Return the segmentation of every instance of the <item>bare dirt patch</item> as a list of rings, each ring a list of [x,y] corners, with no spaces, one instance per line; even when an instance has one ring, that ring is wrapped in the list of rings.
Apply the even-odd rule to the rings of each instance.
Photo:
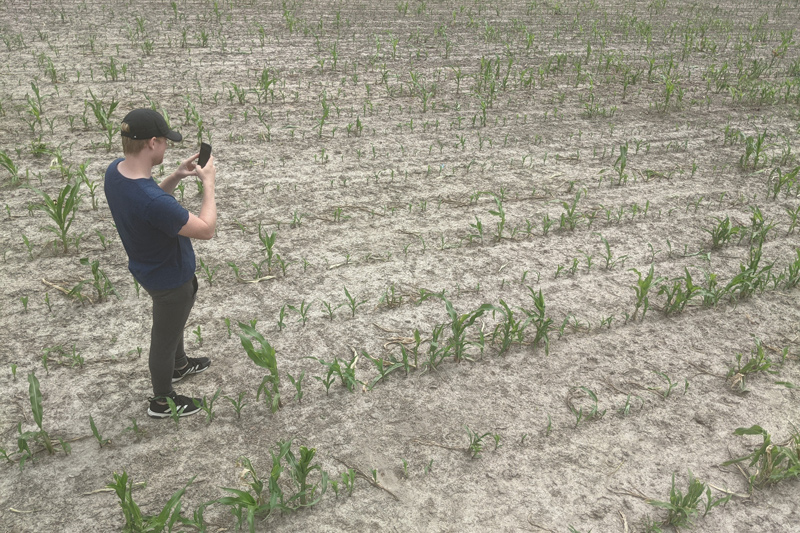
[[[119,530],[124,520],[114,493],[97,492],[124,470],[138,484],[132,495],[146,514],[157,513],[173,493],[195,477],[182,499],[184,516],[226,494],[221,487],[247,490],[242,457],[267,479],[278,440],[317,449],[314,460],[338,485],[313,506],[256,522],[258,531],[479,531],[647,531],[668,518],[647,500],[668,501],[672,477],[683,492],[692,474],[730,502],[694,519],[702,531],[787,531],[800,521],[796,478],[751,491],[740,469],[722,464],[761,445],[760,437],[732,435],[735,429],[759,424],[781,445],[797,433],[798,335],[798,164],[800,56],[792,31],[798,27],[798,3],[536,2],[272,2],[4,2],[0,3],[3,75],[0,90],[3,214],[0,229],[2,316],[0,320],[0,446],[9,455],[0,477],[0,530]],[[154,105],[187,140],[168,151],[167,174],[203,139],[211,141],[217,162],[219,225],[215,240],[195,243],[201,288],[185,334],[190,354],[213,359],[210,370],[176,385],[179,393],[210,396],[220,389],[212,423],[198,415],[175,424],[146,418],[150,301],[135,287],[102,194],[102,173],[120,151],[114,127],[130,108]],[[274,414],[255,393],[266,371],[250,362],[237,336],[237,322],[252,323],[276,349],[283,408]],[[44,211],[30,208],[77,182],[83,194],[64,249]],[[32,460],[18,446],[18,433],[38,430],[29,399],[29,373],[36,373],[43,397],[42,425],[56,444],[53,456],[31,440]],[[461,362],[444,297],[459,316],[494,305],[466,326]],[[209,531],[232,530],[237,522],[223,503],[213,503],[204,512]],[[354,387],[336,379],[326,391],[327,368],[317,360],[349,364],[356,354]],[[367,357],[401,361],[403,345],[414,361],[415,331],[420,335],[415,364],[379,378],[379,368]],[[100,299],[93,285],[91,262],[95,260],[117,292]],[[501,349],[506,318],[502,300],[526,328]],[[733,369],[760,355],[763,371],[747,376],[744,394]],[[175,195],[191,210],[199,209],[198,187],[190,181]],[[340,478],[350,468],[362,474],[349,495]],[[261,237],[275,233],[274,257],[268,264]],[[105,113],[118,101],[106,131],[91,106]],[[239,418],[228,400],[244,392],[246,404]],[[101,448],[90,431],[89,415],[109,444]],[[301,402],[287,377],[304,374]],[[469,448],[469,432],[483,437],[481,453]],[[288,496],[295,491],[286,471],[278,482]],[[535,342],[537,318],[549,342]],[[652,268],[650,292],[641,287]],[[684,307],[678,298],[695,287]],[[534,295],[546,302],[538,315]]]

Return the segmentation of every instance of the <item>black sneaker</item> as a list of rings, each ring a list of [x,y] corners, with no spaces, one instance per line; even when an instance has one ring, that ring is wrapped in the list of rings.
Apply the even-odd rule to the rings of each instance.
[[[202,399],[198,398],[194,398],[178,395],[173,391],[168,395],[175,403],[177,412],[179,417],[189,416],[200,411],[200,408],[194,402],[202,403]],[[163,396],[149,399],[150,403],[147,413],[151,418],[166,418],[171,416],[171,410],[169,405]]]
[[[175,369],[173,373],[172,382],[174,383],[179,381],[186,376],[192,374],[203,373],[210,365],[210,359],[205,357],[199,358],[194,358],[188,357],[188,362],[187,366],[181,369]]]

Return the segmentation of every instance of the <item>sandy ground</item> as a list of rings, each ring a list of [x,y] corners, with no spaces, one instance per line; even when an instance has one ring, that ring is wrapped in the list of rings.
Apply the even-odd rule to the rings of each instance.
[[[760,446],[760,437],[732,435],[735,429],[759,424],[781,445],[798,431],[798,292],[788,281],[798,258],[798,181],[790,181],[773,194],[774,179],[797,168],[800,55],[796,42],[781,41],[799,23],[797,5],[630,2],[447,2],[429,3],[265,2],[140,2],[1,4],[0,150],[19,168],[19,181],[0,168],[5,209],[0,227],[0,392],[0,446],[10,455],[0,474],[0,532],[121,530],[124,520],[115,493],[99,492],[123,469],[138,484],[133,495],[145,514],[154,514],[194,476],[181,502],[184,516],[226,494],[222,487],[247,489],[242,456],[266,479],[279,441],[317,449],[314,461],[334,481],[317,505],[258,519],[256,531],[645,531],[668,516],[648,500],[668,501],[672,479],[684,493],[691,473],[729,503],[693,517],[700,531],[792,531],[799,522],[797,479],[751,491],[740,469],[721,465]],[[189,355],[211,357],[211,369],[175,385],[179,393],[210,397],[221,390],[211,423],[200,415],[174,422],[147,419],[150,300],[134,283],[102,193],[102,172],[120,152],[118,134],[110,146],[89,105],[93,95],[106,106],[117,100],[116,122],[132,107],[155,105],[187,139],[169,150],[162,176],[193,152],[200,135],[215,146],[219,219],[216,238],[195,244],[196,255],[215,274],[197,270],[201,288],[184,337]],[[700,296],[670,315],[661,289],[690,274],[696,285],[725,287],[749,262],[759,221],[768,227],[761,248],[761,284],[745,299],[729,292],[707,307]],[[253,322],[277,351],[283,408],[274,414],[255,393],[266,371],[250,362],[239,340],[237,322]],[[83,165],[86,177],[66,253],[54,241],[36,188],[55,196]],[[533,344],[533,324],[503,355],[494,332],[503,322],[502,302],[524,319],[540,290],[550,319],[549,348]],[[28,375],[34,371],[41,385],[44,430],[70,444],[71,454],[34,448],[36,459],[19,468],[18,431],[37,430],[30,405]],[[445,301],[431,293],[443,294],[459,315],[495,305],[466,329],[466,359],[429,364],[432,331],[444,324],[443,343],[452,337]],[[759,340],[772,370],[748,377],[744,394],[726,378],[739,353],[747,362]],[[89,282],[83,303],[64,294],[92,274],[82,257],[97,261],[120,295],[99,300]],[[421,336],[416,368],[396,370],[375,384],[379,369],[367,358],[401,358],[401,345],[413,351],[415,329]],[[322,360],[349,362],[358,354],[353,391],[337,380],[326,392]],[[234,530],[237,521],[223,504],[213,502],[204,512],[209,531]],[[649,310],[635,312],[637,279],[653,266]],[[727,217],[740,231],[726,245],[714,248],[710,230]],[[276,232],[275,252],[285,261],[268,270],[259,232]],[[201,198],[192,179],[175,196],[196,213]],[[764,147],[756,160],[739,161],[764,131]],[[479,458],[468,452],[468,431],[484,437]],[[247,395],[240,419],[224,396]],[[350,467],[357,475],[352,494],[340,482]],[[89,416],[109,443],[101,448],[90,431]],[[288,498],[295,491],[286,471],[278,481]],[[302,375],[302,401],[288,378]],[[620,147],[627,143],[626,167],[620,171]],[[344,289],[361,305],[352,312]],[[192,105],[206,128],[200,134]]]

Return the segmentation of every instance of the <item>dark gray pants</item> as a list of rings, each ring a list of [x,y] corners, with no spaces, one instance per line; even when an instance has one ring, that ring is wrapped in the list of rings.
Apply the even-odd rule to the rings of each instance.
[[[174,369],[185,366],[188,362],[184,348],[183,336],[184,328],[193,305],[198,287],[196,276],[178,288],[158,291],[147,290],[153,300],[153,322],[149,358],[149,367],[151,375],[154,397],[165,396],[172,392],[172,378]]]

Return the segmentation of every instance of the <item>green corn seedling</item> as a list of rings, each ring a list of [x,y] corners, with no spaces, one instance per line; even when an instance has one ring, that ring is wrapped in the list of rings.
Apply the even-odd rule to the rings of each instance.
[[[29,396],[32,414],[39,431],[29,431],[23,432],[21,428],[21,422],[17,424],[18,434],[17,438],[18,450],[20,455],[19,464],[21,470],[25,463],[28,459],[33,460],[35,452],[30,447],[31,442],[32,443],[41,445],[49,454],[55,454],[55,449],[51,437],[42,427],[43,415],[43,411],[42,396],[38,380],[33,372],[28,374],[29,390]],[[62,449],[68,454],[70,450],[69,445],[59,438]]]
[[[617,173],[617,181],[616,185],[620,186],[626,183],[628,178],[628,174],[625,171],[627,163],[627,155],[628,147],[627,143],[619,147],[619,155],[614,164],[614,168]]]
[[[311,465],[317,449],[300,446],[300,455],[299,460],[289,449],[285,455],[286,462],[289,466],[288,471],[290,477],[295,486],[297,492],[291,496],[288,503],[298,502],[298,507],[309,507],[314,505],[320,501],[327,489],[328,477],[319,464]],[[310,476],[316,471],[320,472],[321,480],[315,483],[311,482]]]
[[[737,299],[742,300],[748,298],[754,294],[762,292],[766,289],[774,262],[762,267],[759,266],[762,255],[761,245],[750,247],[749,254],[748,264],[740,264],[740,272],[735,276],[731,280],[722,290],[722,294],[728,295],[732,301]]]
[[[34,204],[32,209],[43,210],[54,224],[46,226],[46,229],[54,233],[62,243],[64,253],[67,253],[70,240],[68,236],[68,232],[77,213],[77,209],[80,202],[81,197],[79,193],[80,185],[80,181],[73,185],[66,184],[57,197],[53,199],[46,193],[38,189],[34,189],[42,198],[44,202],[40,204]]]
[[[530,320],[524,322],[516,319],[514,313],[502,298],[500,302],[501,307],[492,309],[495,311],[500,311],[504,316],[504,320],[495,327],[492,339],[493,345],[499,334],[500,337],[500,344],[499,355],[504,354],[514,342],[522,342],[524,335],[524,330]]]
[[[323,300],[322,304],[327,314],[330,321],[333,321],[334,316],[334,312],[345,304],[344,303],[334,306],[328,302]]]
[[[291,305],[286,305],[289,309],[295,312],[300,316],[299,321],[301,321],[303,326],[305,326],[309,318],[308,315],[308,311],[311,304],[303,300],[298,308]]]
[[[267,369],[269,373],[263,379],[257,391],[257,401],[263,391],[268,405],[273,413],[280,409],[282,405],[279,388],[280,381],[275,350],[253,326],[239,322],[238,324],[241,330],[238,334],[241,342],[248,356],[257,366]],[[255,347],[251,339],[258,341],[259,347]]]
[[[762,444],[747,455],[727,461],[722,465],[736,464],[749,460],[748,468],[756,467],[754,473],[745,468],[745,475],[748,479],[750,491],[756,488],[760,489],[775,483],[785,480],[800,477],[800,433],[796,429],[787,442],[782,444],[773,444],[770,434],[759,425],[754,425],[748,428],[741,427],[734,430],[734,435],[757,435],[762,437]]]
[[[209,398],[209,397],[204,395],[202,399],[193,399],[194,405],[200,409],[206,414],[206,418],[207,422],[211,422],[215,416],[213,410],[213,406],[215,402],[221,394],[221,389],[217,389],[213,396]]]
[[[654,500],[647,500],[648,504],[668,510],[668,516],[662,525],[666,526],[672,526],[676,528],[691,527],[697,514],[704,518],[715,506],[728,503],[732,495],[714,499],[711,494],[711,488],[694,477],[691,471],[689,471],[689,485],[685,495],[675,486],[675,477],[673,473],[669,502],[665,502]],[[706,500],[702,501],[705,494]]]
[[[291,374],[287,374],[290,381],[296,389],[296,393],[294,397],[295,401],[301,402],[302,398],[304,394],[302,389],[302,385],[305,374],[305,371],[301,371],[299,376],[296,380]]]
[[[112,98],[111,103],[107,106],[100,100],[95,97],[90,89],[91,101],[86,100],[86,106],[92,109],[94,115],[99,124],[106,135],[106,147],[110,152],[114,135],[119,131],[119,125],[111,117],[119,103]]]
[[[581,421],[586,420],[592,420],[602,418],[607,410],[599,411],[598,406],[598,399],[595,393],[591,389],[581,386],[571,392],[567,399],[567,406],[576,418],[576,422],[575,427],[578,427]],[[579,388],[581,390],[588,395],[592,403],[585,411],[583,407],[576,408],[572,400],[574,395]]]
[[[605,269],[608,270],[613,269],[618,263],[620,266],[624,266],[624,263],[628,256],[626,255],[620,256],[614,259],[611,249],[610,245],[605,237],[598,233],[592,234],[599,236],[604,245],[605,251],[605,256],[603,257],[605,260]]]
[[[402,362],[393,360],[388,362],[380,358],[375,358],[369,355],[366,350],[362,350],[361,354],[373,363],[378,371],[379,375],[366,385],[370,391],[380,381],[386,378],[391,372],[404,367],[404,363]],[[406,361],[406,369],[407,367],[407,359]]]
[[[771,171],[767,181],[768,190],[767,197],[772,193],[772,199],[775,200],[782,189],[786,188],[786,197],[789,198],[791,189],[797,181],[800,170],[800,164],[793,169],[784,173],[782,172],[780,167],[776,167]],[[0,160],[2,159],[2,155],[0,152]],[[773,179],[773,174],[776,177]]]
[[[204,275],[209,285],[209,287],[213,287],[213,283],[215,276],[217,272],[222,266],[211,267],[204,262],[202,258],[198,258],[199,264],[201,271]]]
[[[576,228],[581,215],[576,209],[581,196],[581,192],[578,192],[571,203],[566,201],[562,201],[561,204],[564,210],[560,218],[560,228],[565,228],[572,231]]]
[[[134,486],[133,480],[129,480],[127,473],[124,469],[122,474],[113,473],[113,482],[108,484],[107,487],[113,489],[118,497],[125,521],[123,528],[123,533],[154,532],[171,531],[177,522],[182,519],[180,512],[181,505],[180,501],[186,490],[193,482],[195,478],[193,476],[184,487],[175,492],[158,515],[144,515],[134,500],[132,494]]]
[[[731,388],[737,388],[742,392],[747,392],[746,384],[748,378],[761,372],[774,374],[778,371],[770,370],[773,364],[771,359],[767,355],[764,347],[759,337],[754,338],[756,347],[751,352],[746,361],[742,362],[743,354],[738,352],[735,357],[735,366],[731,366],[726,377],[730,384]]]
[[[355,481],[356,477],[356,472],[353,468],[349,468],[341,474],[341,482],[344,487],[347,491],[348,495],[352,495],[354,488]]]
[[[0,168],[4,168],[10,175],[12,185],[18,184],[20,180],[20,170],[17,166],[7,154],[6,152],[0,150]]]
[[[649,307],[649,291],[652,285],[663,281],[662,277],[654,278],[654,265],[651,263],[647,276],[643,276],[638,270],[633,268],[628,270],[635,272],[639,278],[636,285],[632,286],[635,292],[636,299],[635,306],[635,310],[632,319],[635,319],[640,308],[643,310],[641,319],[643,320]]]
[[[271,233],[271,234],[262,228],[262,223],[259,221],[258,230],[259,238],[264,247],[260,250],[265,253],[265,261],[267,264],[268,272],[270,275],[274,260],[274,247],[277,236],[276,232]]]
[[[460,362],[465,357],[466,339],[466,330],[480,317],[485,313],[495,308],[489,304],[483,304],[478,308],[470,312],[462,314],[457,313],[448,299],[442,295],[438,297],[444,301],[447,312],[451,320],[450,326],[452,336],[449,344],[452,348],[454,357],[456,362]]]
[[[228,396],[224,396],[224,399],[228,400],[231,404],[235,410],[237,419],[240,419],[241,411],[248,404],[243,400],[246,395],[246,391],[240,391],[236,399]]]
[[[344,290],[345,294],[348,300],[346,303],[351,310],[351,317],[354,318],[357,308],[366,303],[369,299],[366,299],[359,301],[349,293],[349,292],[345,285]],[[332,314],[331,317],[332,320]]]
[[[496,224],[496,232],[495,239],[499,241],[503,238],[503,233],[506,222],[506,215],[503,206],[503,199],[494,193],[491,193],[497,208],[489,211],[490,214],[495,216],[499,219]],[[481,239],[482,241],[482,231],[480,231]]]
[[[650,387],[647,389],[660,393],[664,399],[667,399],[670,395],[674,387],[679,384],[676,382],[672,382],[671,378],[667,374],[663,372],[653,370],[653,373],[660,377],[664,381],[666,382],[666,388],[661,389]]]
[[[105,445],[112,443],[110,439],[104,439],[97,428],[95,423],[91,415],[90,415],[89,419],[90,423],[90,427],[94,436],[98,442],[101,449]]]
[[[525,326],[529,323],[533,324],[535,331],[534,338],[531,343],[531,346],[535,347],[543,344],[545,348],[545,354],[549,356],[549,333],[552,328],[552,318],[546,317],[545,310],[545,302],[540,288],[537,294],[529,285],[527,287],[534,302],[535,309],[529,310],[523,309],[523,312],[528,316]]]
[[[723,219],[720,217],[714,217],[716,224],[709,228],[704,228],[703,231],[710,234],[712,241],[712,249],[718,249],[728,244],[732,237],[738,235],[743,228],[732,224],[728,216]]]
[[[131,417],[131,425],[127,427],[123,431],[123,433],[128,431],[132,432],[135,436],[137,440],[141,439],[146,433],[143,429],[139,427],[137,422],[135,418]]]
[[[464,425],[468,438],[468,445],[466,450],[469,455],[474,459],[480,458],[484,446],[483,441],[484,438],[491,435],[491,432],[487,432],[481,435],[476,432],[474,432],[466,425]]]
[[[165,400],[169,408],[170,412],[170,417],[176,425],[176,430],[179,426],[180,418],[180,414],[177,408],[177,406],[173,399],[169,397],[166,397]]]
[[[438,366],[450,353],[452,344],[444,341],[443,337],[446,324],[441,324],[434,327],[431,334],[431,338],[429,341],[428,352],[427,356],[428,360],[422,363],[421,368],[422,372],[429,370],[436,370]],[[415,361],[416,364],[416,356]]]
[[[474,237],[475,238],[479,239],[482,244],[483,242],[483,226],[481,220],[475,215],[475,224],[470,224],[470,227],[474,229],[477,233],[471,234],[469,236],[470,243]]]
[[[706,296],[706,291],[700,286],[694,284],[691,275],[685,266],[685,276],[682,278],[677,278],[660,286],[659,288],[658,295],[666,295],[666,302],[663,310],[666,315],[669,315],[683,312],[687,304],[696,296]]]
[[[286,315],[286,309],[287,305],[283,305],[285,306],[282,306],[279,312],[279,316],[277,326],[278,324],[279,331],[283,331],[282,330],[285,326],[284,319]]]

